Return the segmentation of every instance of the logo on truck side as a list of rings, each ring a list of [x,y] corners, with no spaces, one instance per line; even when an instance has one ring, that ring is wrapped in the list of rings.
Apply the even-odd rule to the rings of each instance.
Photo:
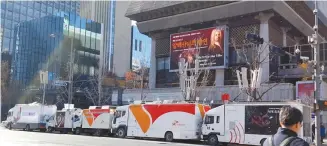
[[[174,123],[173,121],[172,126],[185,126],[185,124],[178,123],[180,122],[176,120],[174,120]]]

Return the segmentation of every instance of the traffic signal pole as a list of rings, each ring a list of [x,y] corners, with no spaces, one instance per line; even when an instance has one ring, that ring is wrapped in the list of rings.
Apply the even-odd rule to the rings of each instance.
[[[320,129],[321,125],[320,109],[316,107],[320,98],[320,81],[321,83],[320,74],[320,69],[321,71],[320,64],[320,54],[318,38],[318,17],[317,0],[315,0],[315,8],[313,11],[313,12],[315,16],[315,25],[313,26],[314,32],[314,34],[313,35],[308,37],[308,40],[309,42],[312,46],[314,50],[314,61],[315,65],[314,70],[314,78],[315,90],[314,94],[315,100],[315,141],[316,146],[320,146],[322,145],[320,141],[321,141]]]

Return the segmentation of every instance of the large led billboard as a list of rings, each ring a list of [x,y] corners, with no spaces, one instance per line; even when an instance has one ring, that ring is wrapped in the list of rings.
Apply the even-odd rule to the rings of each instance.
[[[200,68],[205,69],[212,69],[225,68],[228,64],[228,53],[229,55],[228,46],[228,38],[229,32],[227,26],[220,26],[218,27],[213,27],[204,29],[185,32],[173,34],[170,37],[170,71],[178,71],[178,63],[182,57],[190,64],[190,68],[194,68],[196,56],[199,61]]]

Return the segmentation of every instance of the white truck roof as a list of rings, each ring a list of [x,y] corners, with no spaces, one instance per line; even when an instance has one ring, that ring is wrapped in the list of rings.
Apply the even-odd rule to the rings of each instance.
[[[282,105],[286,104],[284,105],[295,104],[301,104],[305,105],[302,103],[300,102],[302,101],[295,100],[293,101],[279,101],[273,102],[273,101],[271,102],[267,101],[259,102],[261,101],[255,102],[231,102],[224,104],[227,105],[241,105],[239,104],[243,105],[241,104],[246,105]]]

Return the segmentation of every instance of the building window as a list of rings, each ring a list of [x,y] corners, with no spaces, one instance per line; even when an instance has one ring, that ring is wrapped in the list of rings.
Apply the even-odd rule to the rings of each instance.
[[[19,13],[20,11],[20,5],[16,4],[14,6],[14,10],[12,11]]]
[[[4,36],[10,38],[11,36],[11,34],[10,29],[4,29]]]
[[[27,13],[28,13],[29,16],[34,16],[33,13],[33,9],[29,8]]]
[[[11,2],[7,2],[7,10],[12,11],[13,9],[13,3]]]
[[[10,20],[6,20],[5,22],[5,26],[4,24],[5,28],[7,28],[11,29],[12,28],[12,24]]]
[[[26,15],[27,8],[25,6],[21,6],[20,8],[20,12],[21,14],[25,14]]]
[[[6,18],[11,20],[13,15],[13,12],[7,11],[6,16]]]
[[[21,20],[19,18],[19,13],[13,13],[13,20],[17,21]]]
[[[137,51],[137,40],[135,40],[135,51]]]
[[[142,52],[142,41],[140,39],[139,44],[139,51]]]
[[[157,58],[157,65],[156,69],[159,70],[165,70],[166,69],[165,65],[167,64],[165,63],[167,60],[167,58]]]

